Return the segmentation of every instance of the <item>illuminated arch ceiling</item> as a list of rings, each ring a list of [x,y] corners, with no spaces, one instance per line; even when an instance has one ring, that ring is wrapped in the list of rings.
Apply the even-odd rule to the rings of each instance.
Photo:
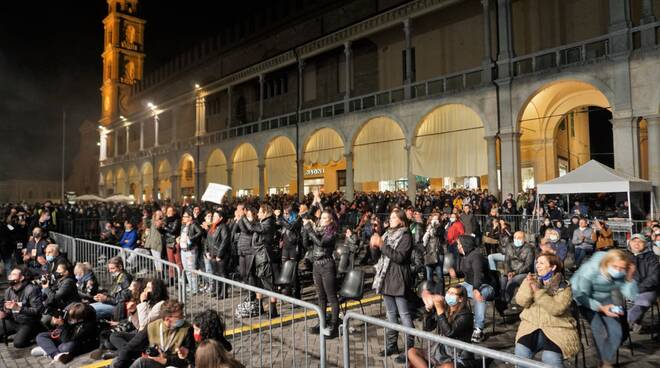
[[[314,133],[308,140],[305,145],[304,154],[304,159],[305,165],[312,165],[317,164],[326,165],[332,162],[341,162],[344,149],[344,143],[340,135],[334,130],[330,128],[322,128]]]
[[[265,154],[265,171],[267,187],[284,187],[296,178],[296,154],[294,145],[289,139],[283,136],[280,136],[273,139],[267,146]]]
[[[232,158],[232,186],[235,190],[248,189],[258,189],[258,157],[255,149],[250,143],[242,143],[235,151]]]
[[[405,137],[403,132],[399,125],[391,119],[384,117],[380,117],[369,120],[360,130],[353,145],[354,163],[354,178],[356,182],[369,182],[387,180],[395,180],[406,176],[406,166]]]
[[[219,149],[215,149],[208,158],[206,166],[206,174],[207,184],[210,183],[227,184],[227,163],[226,158],[223,152]]]

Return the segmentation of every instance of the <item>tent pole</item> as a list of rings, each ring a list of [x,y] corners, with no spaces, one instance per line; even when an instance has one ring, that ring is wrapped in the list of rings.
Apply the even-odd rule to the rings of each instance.
[[[570,203],[570,194],[567,193],[566,195],[567,199],[567,212],[570,216],[570,208],[571,210]]]
[[[634,226],[633,228],[632,215],[632,206],[630,192],[630,188],[627,193],[628,203],[629,220],[631,225],[630,224],[631,233],[631,237]]]

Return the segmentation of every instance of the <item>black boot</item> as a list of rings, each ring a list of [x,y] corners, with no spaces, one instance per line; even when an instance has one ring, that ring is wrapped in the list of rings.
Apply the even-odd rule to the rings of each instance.
[[[270,303],[270,318],[275,318],[279,317],[278,310],[277,312],[277,307],[276,303]]]
[[[317,325],[312,327],[309,329],[309,333],[315,335],[319,335],[320,333],[320,326],[318,323]]]
[[[387,345],[385,349],[386,350],[381,351],[380,355],[383,356],[388,356],[396,354],[398,354],[400,351],[398,347],[397,340],[398,342],[398,332],[393,330],[388,330],[387,333]]]

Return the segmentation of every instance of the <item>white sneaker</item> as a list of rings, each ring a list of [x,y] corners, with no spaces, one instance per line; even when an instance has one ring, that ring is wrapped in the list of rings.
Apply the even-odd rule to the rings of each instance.
[[[45,351],[40,347],[36,346],[38,347],[33,348],[30,353],[32,357],[42,357],[47,355]]]

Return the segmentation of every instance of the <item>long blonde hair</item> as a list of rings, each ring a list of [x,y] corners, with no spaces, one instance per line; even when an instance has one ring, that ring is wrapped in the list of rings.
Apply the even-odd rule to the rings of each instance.
[[[237,361],[214,339],[210,339],[201,342],[195,353],[195,368],[244,368],[243,364]]]
[[[612,263],[618,261],[625,261],[627,269],[631,265],[632,261],[628,254],[622,250],[618,249],[612,249],[607,252],[605,256],[601,259],[599,267],[602,274],[611,279],[608,272],[608,266]]]

